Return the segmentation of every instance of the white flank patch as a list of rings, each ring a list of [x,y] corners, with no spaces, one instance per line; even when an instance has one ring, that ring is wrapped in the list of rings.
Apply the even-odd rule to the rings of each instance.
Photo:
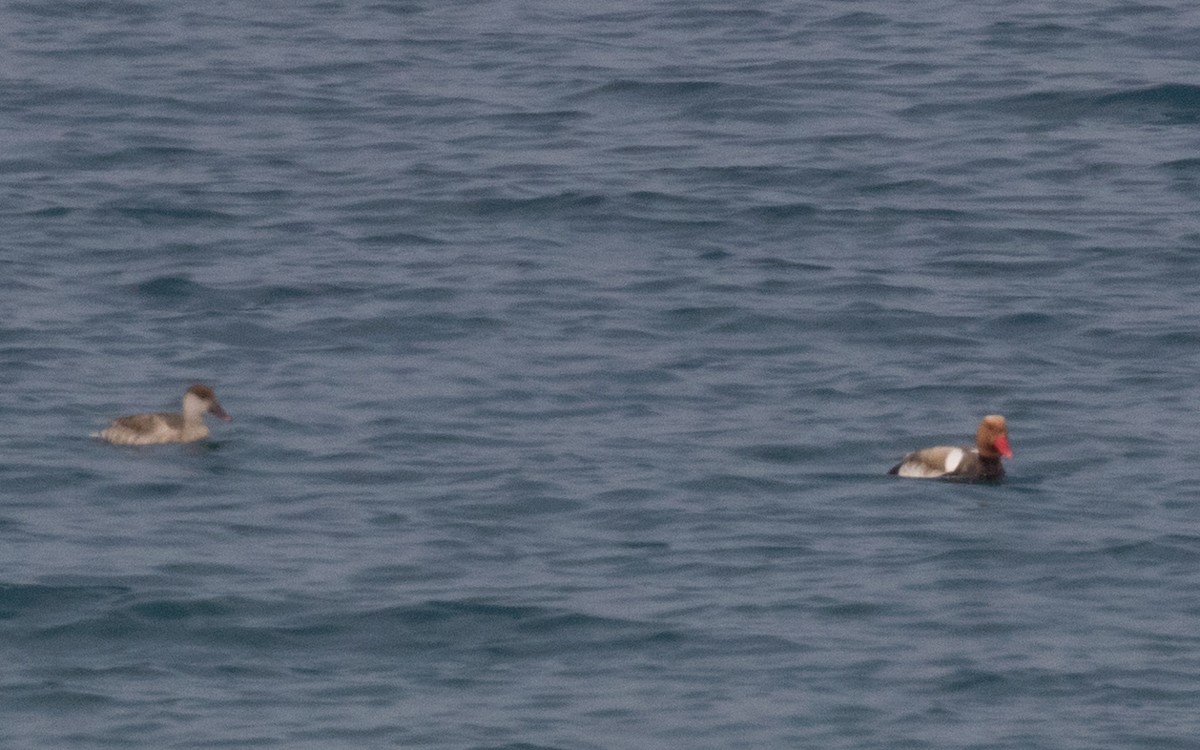
[[[964,456],[964,451],[959,448],[953,448],[947,455],[944,464],[946,473],[952,473],[961,463]]]
[[[945,473],[920,461],[907,461],[900,466],[897,472],[898,476],[909,478],[935,478],[940,476]]]

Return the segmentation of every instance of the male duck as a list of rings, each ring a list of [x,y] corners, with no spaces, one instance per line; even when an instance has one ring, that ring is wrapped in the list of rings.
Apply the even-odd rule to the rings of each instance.
[[[983,418],[977,430],[975,448],[940,446],[922,449],[905,455],[900,462],[889,470],[889,474],[915,478],[935,478],[940,477],[971,480],[1001,480],[1005,474],[1000,458],[1012,458],[1013,454],[1009,444],[1005,417],[998,415],[990,415]]]

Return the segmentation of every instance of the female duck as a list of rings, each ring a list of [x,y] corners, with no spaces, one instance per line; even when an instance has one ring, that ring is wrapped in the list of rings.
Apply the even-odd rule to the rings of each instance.
[[[975,448],[940,446],[927,448],[907,454],[898,464],[889,470],[888,474],[917,478],[932,478],[941,477],[970,480],[1001,480],[1005,474],[1000,458],[1012,458],[1013,454],[1009,444],[1005,417],[998,415],[990,415],[983,418],[977,430]]]
[[[210,413],[228,422],[232,419],[223,409],[216,398],[213,389],[206,385],[197,384],[191,386],[184,395],[182,402],[182,413],[148,413],[119,417],[105,429],[92,435],[114,444],[123,445],[145,445],[169,443],[185,443],[200,440],[208,436],[209,432],[203,418],[204,413]]]

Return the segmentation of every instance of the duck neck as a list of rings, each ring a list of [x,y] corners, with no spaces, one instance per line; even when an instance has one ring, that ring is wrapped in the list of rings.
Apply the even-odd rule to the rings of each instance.
[[[1003,478],[1004,474],[1004,469],[998,453],[992,456],[986,456],[981,453],[979,460],[982,478],[996,480]]]

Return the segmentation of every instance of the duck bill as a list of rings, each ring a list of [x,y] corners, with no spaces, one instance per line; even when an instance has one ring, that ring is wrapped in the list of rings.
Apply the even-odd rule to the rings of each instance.
[[[231,421],[232,417],[226,413],[218,402],[214,401],[209,408],[209,412],[221,419],[225,421]]]
[[[1006,435],[999,435],[994,439],[993,444],[996,449],[1003,457],[1011,459],[1013,454]]]

